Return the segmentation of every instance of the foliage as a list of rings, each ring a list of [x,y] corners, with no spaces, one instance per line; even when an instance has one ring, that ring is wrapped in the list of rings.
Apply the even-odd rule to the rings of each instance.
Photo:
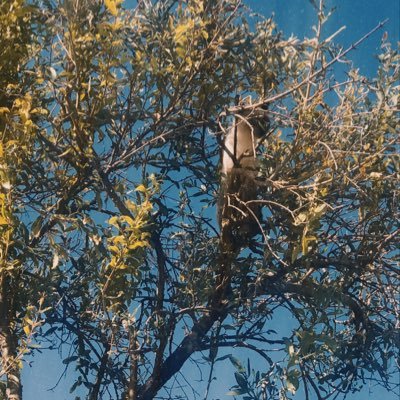
[[[215,367],[231,360],[237,384],[229,394],[247,399],[289,399],[302,390],[309,399],[313,391],[318,398],[358,391],[370,378],[390,390],[397,389],[391,380],[398,341],[398,277],[395,263],[399,229],[397,204],[399,169],[398,154],[399,52],[383,39],[376,78],[369,79],[350,66],[343,82],[332,78],[337,63],[349,54],[333,44],[334,33],[325,39],[324,24],[329,16],[321,1],[314,39],[285,38],[272,19],[252,18],[239,0],[142,1],[129,11],[120,0],[13,1],[0,4],[0,265],[0,301],[3,390],[20,399],[19,364],[28,351],[34,357],[37,346],[68,349],[65,365],[75,368],[71,393],[78,390],[90,399],[138,399],[165,398],[200,397],[185,379],[187,361],[211,364],[208,389],[218,371]],[[235,97],[251,94],[256,103],[248,107],[268,105],[270,127],[257,151],[260,164],[256,182],[263,211],[262,233],[238,254],[227,254],[216,228],[214,207],[220,182],[217,168],[221,137],[239,109]],[[269,329],[270,321],[290,314],[293,326],[288,335]],[[231,354],[234,348],[252,352],[246,367]],[[258,371],[260,358],[266,367]]]

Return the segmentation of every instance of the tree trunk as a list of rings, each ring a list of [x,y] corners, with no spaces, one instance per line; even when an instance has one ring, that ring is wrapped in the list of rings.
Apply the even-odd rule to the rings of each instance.
[[[221,251],[219,263],[219,270],[216,279],[216,287],[213,295],[209,301],[209,313],[200,318],[194,325],[190,333],[182,340],[180,344],[163,362],[157,376],[153,375],[146,381],[144,385],[138,388],[137,400],[152,400],[158,392],[173,375],[179,371],[187,360],[196,352],[200,350],[202,342],[216,321],[222,322],[226,317],[228,313],[227,308],[228,303],[226,299],[230,289],[231,275],[231,265],[234,254],[229,251],[222,250],[231,245],[224,243],[222,238],[221,245]]]
[[[0,376],[6,375],[6,400],[22,400],[22,388],[19,364],[17,360],[17,346],[18,340],[11,326],[11,322],[12,308],[9,296],[14,295],[10,283],[10,278],[3,272],[0,277],[0,338],[1,360],[1,369]]]

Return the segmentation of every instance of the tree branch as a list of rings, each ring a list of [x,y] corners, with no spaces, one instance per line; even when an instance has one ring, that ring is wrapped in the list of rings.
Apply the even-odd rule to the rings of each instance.
[[[194,325],[190,333],[185,337],[177,348],[169,355],[164,362],[157,367],[158,370],[156,374],[152,374],[145,384],[138,388],[138,392],[137,399],[144,400],[152,400],[157,393],[172,376],[180,370],[182,366],[193,353],[201,349],[201,343],[203,339],[212,327],[215,322],[224,320],[227,315],[227,303],[226,298],[227,290],[230,284],[230,269],[231,257],[225,252],[221,251],[221,255],[219,265],[219,269],[217,277],[216,288],[213,295],[209,301],[209,313],[198,320]],[[115,191],[106,174],[98,165],[98,172],[108,194],[121,214],[133,217],[128,209]],[[151,244],[160,251],[161,243],[157,240]],[[160,252],[159,257],[159,262],[163,262],[164,257]],[[157,238],[153,235],[152,240]],[[221,248],[225,247],[221,244]],[[160,356],[158,360],[160,363]]]
[[[342,51],[335,57],[329,62],[300,82],[293,87],[281,93],[274,96],[252,104],[248,106],[237,106],[229,108],[228,110],[231,114],[241,110],[247,110],[254,109],[263,105],[271,103],[284,98],[306,84],[326,70],[359,45],[375,32],[382,27],[387,23],[389,19],[385,19],[357,41],[349,46],[346,50]]]

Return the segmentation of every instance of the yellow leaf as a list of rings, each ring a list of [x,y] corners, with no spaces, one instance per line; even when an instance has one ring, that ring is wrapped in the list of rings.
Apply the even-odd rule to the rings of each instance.
[[[184,58],[186,54],[186,51],[184,47],[180,46],[179,46],[176,48],[176,52],[177,54],[180,58]]]
[[[140,62],[143,57],[143,53],[138,50],[135,53],[135,57],[138,62]]]
[[[137,189],[135,190],[143,193],[147,193],[145,192],[147,191],[145,186],[142,184],[140,185],[136,188]]]
[[[311,243],[316,241],[318,239],[314,236],[308,236],[304,235],[302,239],[302,251],[303,255],[305,255],[307,254],[309,250],[309,246]]]
[[[29,325],[25,325],[23,328],[24,331],[26,335],[30,335],[31,331],[31,327]]]
[[[175,30],[175,41],[178,42],[184,37],[188,29],[188,24],[181,24],[177,26]]]
[[[46,115],[48,114],[48,110],[47,110],[43,108],[35,108],[31,110],[32,115],[33,114]]]
[[[19,146],[19,142],[16,140],[8,140],[6,144],[7,147],[10,147],[16,145],[14,146]]]
[[[33,121],[29,119],[25,119],[25,114],[24,115],[23,113],[22,117],[21,117],[24,122],[24,126],[28,128],[30,128],[34,126]],[[29,116],[29,114],[26,114],[27,115]]]
[[[135,225],[135,221],[130,217],[125,215],[123,216],[121,216],[120,219],[122,222],[126,222],[128,225],[133,226]]]
[[[0,216],[0,225],[8,225],[8,221],[2,216]]]
[[[303,236],[302,241],[302,251],[303,255],[306,255],[308,252],[308,241],[306,236]]]
[[[115,216],[111,218],[110,218],[108,222],[109,224],[114,226],[117,227],[118,227],[118,222],[119,218]]]
[[[328,188],[325,187],[325,188],[320,189],[320,193],[322,197],[325,197],[329,192]]]
[[[131,201],[129,200],[128,199],[125,203],[127,207],[131,212],[136,213],[137,211],[137,205]]]
[[[112,246],[108,246],[108,248],[111,252],[116,253],[120,252],[119,251],[119,248],[116,246],[110,245]]]
[[[115,237],[114,237],[110,239],[111,241],[114,245],[121,244],[125,244],[126,240],[125,240],[124,236],[120,235]]]
[[[201,33],[202,36],[206,41],[209,37],[209,35],[207,31],[206,30],[202,30]]]
[[[134,243],[129,245],[128,248],[129,250],[133,250],[140,247],[145,247],[149,246],[148,242],[146,241],[138,241]]]
[[[105,5],[109,11],[112,15],[117,16],[118,12],[117,7],[122,1],[123,0],[105,0]]]

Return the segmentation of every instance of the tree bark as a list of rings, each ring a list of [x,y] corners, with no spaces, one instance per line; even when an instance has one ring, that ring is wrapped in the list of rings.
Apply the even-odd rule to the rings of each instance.
[[[12,308],[12,303],[9,296],[13,296],[13,291],[10,282],[10,277],[3,271],[1,271],[0,280],[0,338],[1,360],[1,369],[0,376],[6,375],[6,400],[22,400],[22,388],[19,364],[17,360],[17,355],[18,339],[11,327],[11,317],[13,313]]]
[[[228,303],[227,298],[227,293],[229,292],[231,280],[231,263],[236,254],[232,250],[232,244],[229,240],[225,239],[224,231],[231,229],[231,224],[227,223],[222,229],[223,230],[220,241],[220,256],[216,278],[216,288],[213,294],[208,301],[209,312],[198,320],[194,325],[190,333],[182,340],[180,344],[163,362],[159,364],[154,372],[145,383],[137,388],[137,394],[131,392],[128,387],[127,396],[129,400],[153,400],[158,391],[166,384],[169,379],[179,371],[191,355],[202,348],[201,343],[216,321],[223,321],[226,317],[228,313],[227,308]],[[122,215],[133,217],[128,209],[115,191],[110,182],[107,175],[99,166],[98,171],[107,192],[110,197]],[[164,263],[164,257],[160,249],[161,243],[156,240],[157,236],[153,235],[152,240],[154,246],[159,250],[157,255],[159,262]],[[131,384],[136,383],[131,378]]]
[[[183,339],[181,343],[171,355],[164,361],[157,378],[151,376],[144,385],[139,388],[137,400],[152,400],[158,392],[173,375],[179,371],[190,356],[195,352],[201,349],[201,342],[216,321],[225,319],[227,312],[223,309],[211,311],[209,315],[204,316],[195,324],[190,333]]]
[[[234,256],[233,252],[225,251],[227,244],[221,240],[221,249],[218,274],[216,278],[216,288],[213,295],[209,300],[208,304],[209,308],[209,313],[200,318],[194,325],[190,333],[182,340],[180,344],[165,360],[159,368],[156,375],[154,374],[149,378],[145,384],[139,387],[137,400],[152,400],[161,388],[166,384],[169,379],[179,371],[187,360],[197,351],[202,350],[202,342],[216,321],[222,322],[228,315],[228,307],[227,294],[230,290],[231,276],[231,263]]]
[[[96,381],[92,389],[90,396],[90,400],[98,400],[102,381],[103,381],[106,370],[107,363],[109,359],[110,342],[107,339],[104,343],[104,351],[102,356],[100,360],[100,365],[97,376]]]

